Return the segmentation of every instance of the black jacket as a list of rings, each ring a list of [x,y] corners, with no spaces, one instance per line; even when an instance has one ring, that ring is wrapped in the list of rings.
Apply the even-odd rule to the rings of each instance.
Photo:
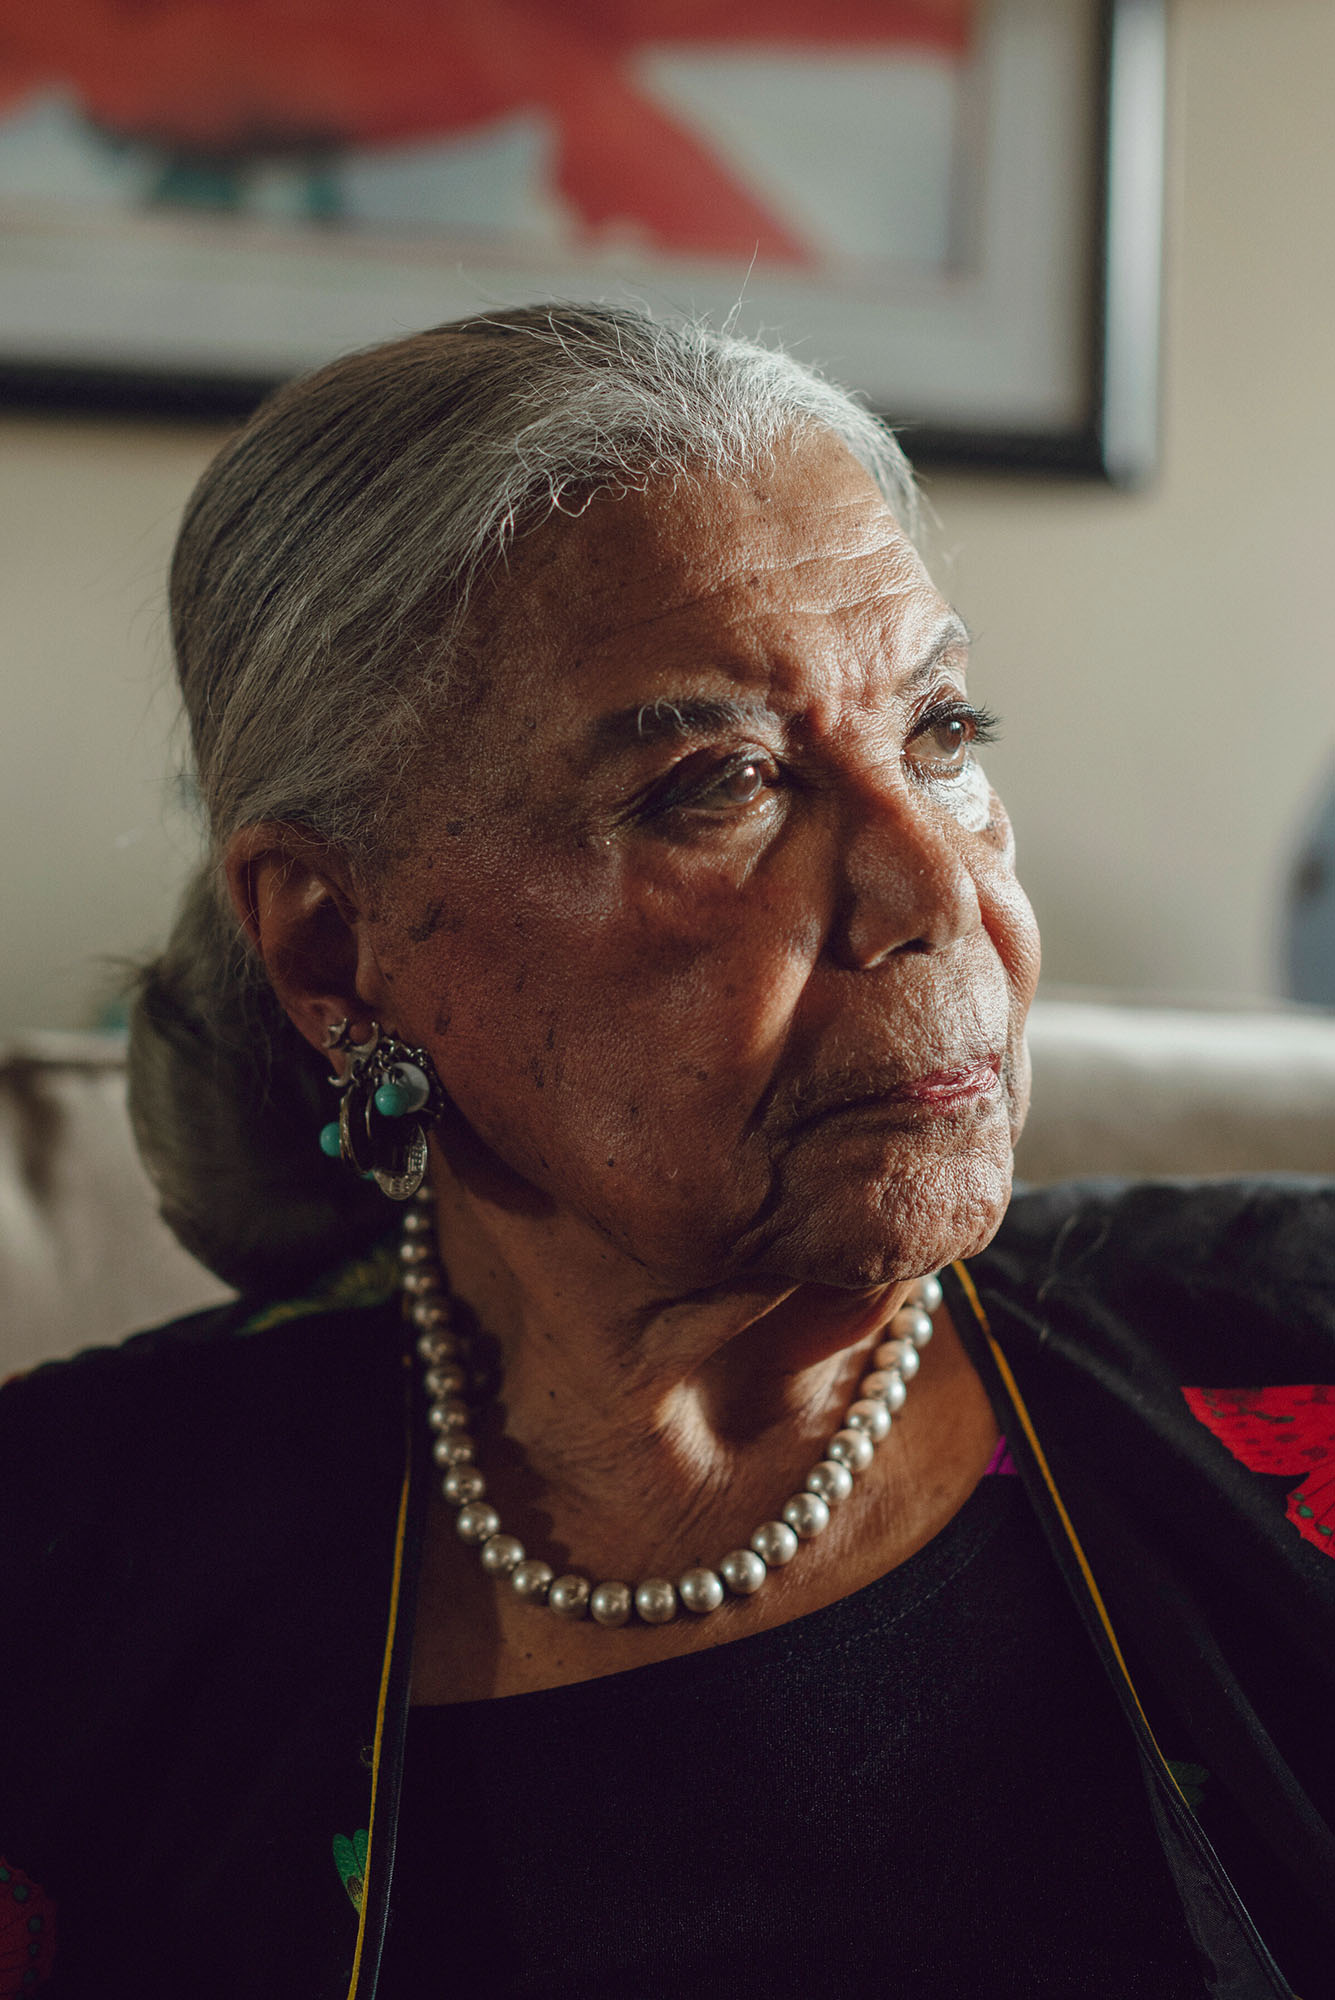
[[[63,2000],[369,2000],[390,1880],[420,1523],[428,1485],[410,1359],[384,1265],[341,1277],[321,1299],[276,1305],[245,1301],[34,1372],[0,1393],[0,1999],[44,1968],[55,1926],[54,1995]],[[1128,1720],[1128,1754],[1141,1757],[1163,1842],[1208,1970],[1201,1989],[1234,2000],[1335,1994],[1335,1386],[1335,1185],[1277,1180],[1245,1184],[1083,1185],[1020,1196],[988,1252],[945,1276],[949,1302]],[[1157,1739],[1209,1772],[1213,1817],[1194,1814],[1192,1774],[1166,1766]]]

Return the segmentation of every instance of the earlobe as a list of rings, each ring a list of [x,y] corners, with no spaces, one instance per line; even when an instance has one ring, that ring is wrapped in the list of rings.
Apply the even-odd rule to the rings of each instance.
[[[297,1029],[314,1048],[323,1049],[330,1025],[337,1020],[368,1021],[377,1013],[377,995],[362,990],[362,975],[369,973],[374,984],[374,958],[369,953],[360,901],[343,857],[305,829],[269,821],[240,830],[230,844],[224,861],[229,892],[240,923],[263,964],[278,1000]]]

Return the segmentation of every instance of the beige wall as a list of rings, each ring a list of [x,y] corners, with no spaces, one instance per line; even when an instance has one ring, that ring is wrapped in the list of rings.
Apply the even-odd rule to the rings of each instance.
[[[12,416],[0,423],[0,846],[3,857],[0,1035],[25,1026],[85,1026],[121,976],[117,963],[161,939],[194,838],[189,819],[175,807],[171,771],[180,762],[167,659],[162,581],[177,515],[218,434],[109,421],[75,422]]]
[[[941,477],[932,482],[949,586],[978,633],[977,686],[1009,724],[992,762],[1018,826],[1024,870],[1046,929],[1050,979],[1170,992],[1248,995],[1275,990],[1274,944],[1284,872],[1304,809],[1335,750],[1335,656],[1328,604],[1335,549],[1332,431],[1335,414],[1335,7],[1327,0],[1179,0],[1173,10],[1170,222],[1164,470],[1153,492],[1128,498],[1092,486]],[[0,1029],[85,1022],[109,978],[97,958],[139,952],[161,936],[193,836],[172,802],[160,583],[175,514],[219,433],[144,425],[12,417],[0,422],[0,715],[0,832],[5,860]]]
[[[953,590],[979,635],[977,684],[1009,721],[1008,739],[991,760],[1020,832],[1022,867],[1046,930],[1048,978],[1172,992],[1266,993],[1277,985],[1275,948],[1286,869],[1299,824],[1324,771],[1335,773],[1335,645],[1330,588],[1335,556],[1335,8],[1328,0],[1177,0],[1172,18],[1164,455],[1155,490],[1134,498],[1088,488],[940,478],[931,488],[954,560]]]

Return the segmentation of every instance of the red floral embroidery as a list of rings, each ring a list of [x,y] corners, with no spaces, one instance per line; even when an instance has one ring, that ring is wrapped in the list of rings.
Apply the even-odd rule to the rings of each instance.
[[[51,1898],[24,1871],[0,1860],[0,2000],[23,2000],[35,1993],[50,1974],[55,1952],[55,1906]]]
[[[1274,1386],[1254,1389],[1184,1388],[1183,1394],[1194,1415],[1207,1426],[1242,1464],[1257,1472],[1303,1477],[1288,1497],[1286,1515],[1304,1538],[1335,1558],[1335,1384]]]

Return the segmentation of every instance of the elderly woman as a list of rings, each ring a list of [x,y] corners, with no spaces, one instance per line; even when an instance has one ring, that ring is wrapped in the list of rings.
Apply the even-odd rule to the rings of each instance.
[[[911,478],[891,437],[854,402],[777,352],[621,310],[503,312],[350,358],[280,392],[218,456],[190,504],[172,572],[174,636],[213,854],[139,1000],[133,1114],[170,1223],[242,1295],[236,1305],[37,1372],[1,1397],[5,1592],[0,1994],[304,2000],[473,1996],[1265,1996],[1334,1991],[1332,1482],[1335,1196],[1315,1186],[1062,1190],[1008,1202],[1038,949],[1004,814],[976,759],[993,723],[966,695],[967,635],[915,552]]]

